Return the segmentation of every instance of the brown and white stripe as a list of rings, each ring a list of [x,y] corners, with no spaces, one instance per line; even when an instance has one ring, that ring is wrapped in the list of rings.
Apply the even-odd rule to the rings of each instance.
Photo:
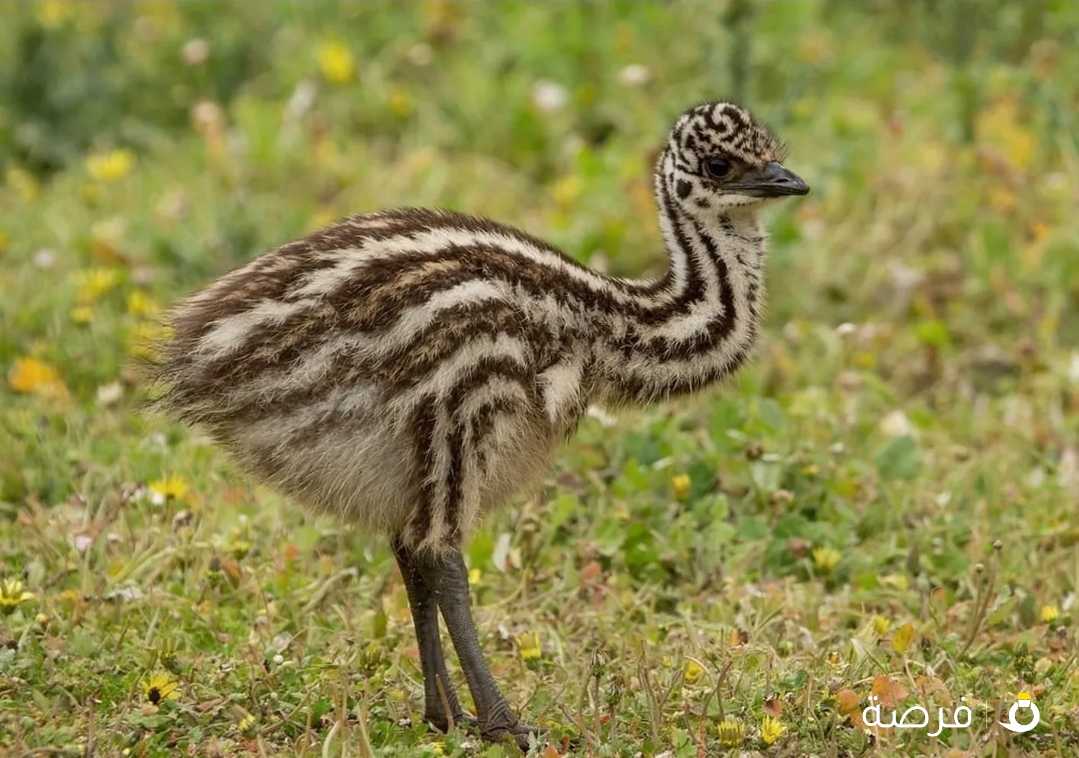
[[[686,187],[695,143],[716,138],[716,124],[731,124],[732,149],[768,161],[777,147],[760,127],[709,105],[680,119],[657,165],[655,181],[661,228],[671,265],[663,279],[641,282],[612,278],[590,270],[538,239],[491,221],[444,211],[405,209],[353,217],[255,259],[176,306],[169,319],[172,333],[153,372],[162,387],[161,405],[186,421],[202,423],[254,473],[302,501],[396,536],[411,546],[440,550],[456,544],[478,516],[539,476],[557,442],[573,429],[589,402],[646,403],[694,390],[727,375],[745,360],[756,334],[763,293],[764,238],[753,214],[735,205],[708,207],[701,186]]]

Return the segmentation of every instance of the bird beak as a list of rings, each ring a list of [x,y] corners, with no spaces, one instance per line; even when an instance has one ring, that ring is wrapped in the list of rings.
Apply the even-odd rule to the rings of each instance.
[[[741,177],[736,183],[727,185],[724,189],[737,191],[741,194],[765,198],[793,195],[806,195],[809,191],[808,185],[798,176],[779,163],[772,161],[761,167],[752,169]]]

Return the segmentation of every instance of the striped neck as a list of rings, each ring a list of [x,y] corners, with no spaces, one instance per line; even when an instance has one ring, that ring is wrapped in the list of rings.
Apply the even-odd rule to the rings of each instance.
[[[651,403],[673,395],[688,393],[720,379],[735,370],[746,359],[757,333],[764,283],[765,237],[752,209],[690,213],[675,198],[663,178],[663,156],[657,169],[655,187],[661,228],[669,260],[667,272],[660,281],[628,283],[636,294],[624,308],[605,314],[594,340],[596,379],[602,397],[609,402]]]

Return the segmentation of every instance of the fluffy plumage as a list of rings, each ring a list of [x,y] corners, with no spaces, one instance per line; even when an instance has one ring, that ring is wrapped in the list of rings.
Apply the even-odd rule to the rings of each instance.
[[[339,514],[350,522],[395,536],[410,548],[441,552],[455,547],[479,517],[539,477],[559,440],[572,431],[589,403],[646,403],[698,389],[728,374],[747,358],[756,335],[764,288],[765,241],[754,212],[762,197],[724,190],[724,180],[704,170],[719,155],[731,168],[732,182],[780,159],[780,144],[743,109],[719,102],[690,109],[678,120],[656,165],[654,186],[670,268],[656,281],[628,281],[593,272],[533,236],[488,220],[442,211],[407,209],[354,216],[255,259],[177,305],[168,318],[172,333],[153,369],[162,407],[187,421],[201,424],[253,474],[310,506]]]

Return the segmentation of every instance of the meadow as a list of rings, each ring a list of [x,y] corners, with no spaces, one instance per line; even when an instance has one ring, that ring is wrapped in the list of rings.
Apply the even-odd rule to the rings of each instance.
[[[251,481],[202,435],[151,413],[131,367],[169,303],[252,256],[351,213],[403,205],[440,206],[493,217],[550,240],[583,262],[620,275],[660,274],[664,263],[650,187],[650,164],[672,118],[693,102],[735,97],[775,127],[813,193],[770,211],[769,309],[754,361],[724,386],[652,411],[592,410],[538,493],[484,523],[467,546],[479,625],[496,675],[525,719],[550,730],[543,756],[882,755],[1002,756],[1079,754],[1079,212],[1079,5],[1068,0],[605,2],[261,2],[28,0],[6,6],[0,32],[0,753],[14,755],[516,756],[516,747],[484,744],[460,729],[443,736],[424,727],[418,656],[403,585],[384,541],[306,512]],[[939,733],[867,726],[862,710],[873,701],[889,709],[970,707],[973,725]],[[1022,691],[1040,707],[1041,725],[1024,735],[996,725]]]

